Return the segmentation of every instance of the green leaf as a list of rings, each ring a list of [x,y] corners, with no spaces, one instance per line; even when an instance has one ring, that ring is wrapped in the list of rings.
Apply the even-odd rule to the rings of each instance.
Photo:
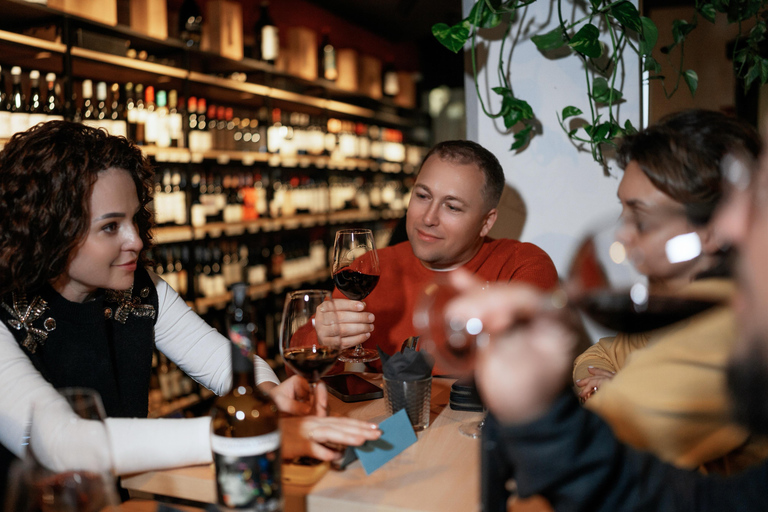
[[[614,104],[620,101],[622,97],[622,93],[619,91],[610,87],[606,79],[602,77],[598,77],[594,79],[592,87],[592,97],[596,102],[606,104]]]
[[[529,125],[519,132],[514,135],[515,142],[511,145],[510,149],[511,151],[520,149],[524,147],[528,143],[530,139],[533,126]]]
[[[698,75],[694,70],[690,69],[683,72],[683,77],[690,91],[692,96],[695,96],[698,84]]]
[[[586,24],[572,37],[569,44],[573,49],[582,54],[593,59],[598,58],[602,55],[602,47],[599,41],[599,31],[597,27],[591,24]]]
[[[744,83],[745,91],[748,91],[752,84],[760,75],[760,67],[759,63],[753,63],[749,68],[747,73],[744,77]]]
[[[705,3],[700,7],[699,11],[705,19],[712,23],[715,23],[716,10],[713,4]]]
[[[672,32],[675,45],[680,44],[690,32],[694,29],[696,25],[689,23],[684,20],[674,20]]]
[[[659,73],[661,71],[661,67],[659,63],[655,59],[648,54],[645,58],[643,70],[655,73]]]
[[[579,108],[572,106],[568,106],[563,109],[562,114],[562,118],[563,122],[567,118],[580,115],[583,113]]]
[[[594,11],[600,10],[599,9],[602,3],[602,0],[590,0],[590,3]]]
[[[610,10],[610,14],[620,22],[624,27],[639,33],[641,33],[643,29],[640,14],[635,6],[630,1],[626,1],[615,5]]]
[[[638,133],[638,130],[634,127],[629,119],[625,120],[624,131],[627,135],[632,135]]]
[[[563,36],[563,29],[559,26],[546,34],[532,36],[531,39],[540,51],[548,51],[557,49],[561,47],[565,44],[565,39]]]
[[[444,23],[438,23],[432,26],[432,33],[439,42],[447,48],[455,53],[461,51],[469,36],[470,31],[462,22],[451,27]]]
[[[592,142],[598,143],[608,138],[614,123],[606,122],[601,124],[595,129],[591,135]]]
[[[760,58],[760,75],[761,85],[765,85],[768,81],[768,60],[764,58]]]
[[[574,129],[573,129],[568,132],[568,136],[569,138],[573,138],[576,133],[577,133],[578,129],[578,128]]]
[[[479,0],[473,7],[467,19],[474,25],[480,28],[493,28],[499,25],[501,21],[501,15],[494,12],[486,6],[485,1]],[[479,18],[475,24],[477,14],[479,8]]]
[[[658,40],[658,29],[653,21],[649,18],[645,17],[641,17],[642,31],[640,41],[640,51],[642,55],[650,55],[652,52]]]

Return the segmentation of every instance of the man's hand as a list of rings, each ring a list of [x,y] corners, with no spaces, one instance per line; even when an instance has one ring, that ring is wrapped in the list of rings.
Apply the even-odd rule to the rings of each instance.
[[[548,409],[551,403],[568,384],[573,358],[573,350],[579,337],[573,326],[574,316],[572,311],[555,311],[547,306],[550,296],[529,286],[515,283],[494,285],[481,289],[482,284],[467,273],[456,271],[450,277],[452,284],[464,292],[448,304],[445,315],[449,318],[460,318],[465,321],[471,318],[481,319],[484,333],[490,334],[490,342],[478,348],[475,370],[475,382],[487,408],[503,423],[521,423],[531,421],[543,415]]]
[[[266,382],[259,385],[260,389],[268,393],[277,406],[279,411],[289,414],[298,415],[304,415],[313,414],[319,416],[327,416],[327,411],[328,395],[326,386],[322,381],[317,384],[315,396],[314,411],[312,407],[309,383],[302,377],[298,375],[294,375],[278,385],[270,382]]]
[[[375,319],[373,314],[365,311],[365,302],[344,299],[332,299],[332,303],[338,318],[339,327],[334,325],[324,309],[328,307],[324,304],[318,307],[315,316],[315,329],[321,344],[335,347],[339,346],[339,328],[340,326],[340,348],[344,349],[358,345],[370,338],[370,334],[374,329],[373,323]]]
[[[365,441],[377,439],[382,435],[376,424],[350,418],[306,416],[303,417],[289,417],[281,419],[282,440],[282,455],[284,459],[291,459],[302,456],[309,456],[322,460],[329,461],[341,458],[343,452],[334,447],[361,446]]]

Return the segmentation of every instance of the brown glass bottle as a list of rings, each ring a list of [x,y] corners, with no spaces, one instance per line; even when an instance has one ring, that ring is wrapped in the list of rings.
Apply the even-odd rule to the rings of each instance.
[[[277,408],[270,398],[256,388],[253,358],[256,325],[250,318],[247,296],[248,283],[236,283],[232,288],[233,302],[230,308],[227,327],[232,346],[233,385],[230,392],[216,400],[212,411],[213,423],[212,448],[216,468],[217,498],[220,510],[283,511],[283,500],[280,479],[281,458],[280,453],[281,434],[279,429]]]

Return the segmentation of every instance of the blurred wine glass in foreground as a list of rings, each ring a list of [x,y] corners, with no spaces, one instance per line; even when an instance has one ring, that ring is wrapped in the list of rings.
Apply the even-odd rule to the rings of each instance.
[[[119,500],[116,490],[116,483],[110,472],[112,464],[108,443],[97,443],[88,447],[89,457],[82,457],[82,468],[58,472],[44,465],[45,458],[35,451],[45,444],[43,436],[49,435],[50,422],[47,407],[33,407],[31,423],[28,432],[27,451],[23,459],[15,462],[8,475],[8,492],[5,508],[6,512],[92,512],[118,510]],[[66,388],[59,391],[66,399],[76,414],[83,419],[102,422],[106,415],[99,395],[94,390],[79,388]]]
[[[692,267],[703,252],[700,238],[694,230],[663,236],[642,248],[627,242],[624,223],[620,221],[589,232],[578,245],[562,289],[545,296],[539,308],[542,314],[550,314],[566,307],[576,307],[597,323],[609,329],[626,332],[643,332],[666,326],[708,309],[719,302],[700,291],[672,290],[655,286],[645,273],[662,266],[669,274],[685,267]],[[466,377],[472,374],[477,347],[489,342],[490,338],[479,319],[446,318],[445,306],[460,293],[444,279],[429,285],[422,294],[414,314],[414,325],[419,331],[423,347],[434,355],[437,365],[457,377]]]

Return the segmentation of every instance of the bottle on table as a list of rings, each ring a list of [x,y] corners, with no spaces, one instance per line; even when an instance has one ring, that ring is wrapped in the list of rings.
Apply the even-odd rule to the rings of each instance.
[[[248,510],[282,511],[283,499],[280,478],[281,460],[280,451],[281,435],[278,424],[277,408],[270,398],[255,387],[256,378],[253,360],[256,325],[251,318],[247,295],[248,283],[237,283],[232,286],[233,301],[228,314],[227,329],[231,343],[233,382],[231,391],[215,401],[212,413],[213,421],[212,448],[216,472],[217,500],[221,510],[239,509]]]

